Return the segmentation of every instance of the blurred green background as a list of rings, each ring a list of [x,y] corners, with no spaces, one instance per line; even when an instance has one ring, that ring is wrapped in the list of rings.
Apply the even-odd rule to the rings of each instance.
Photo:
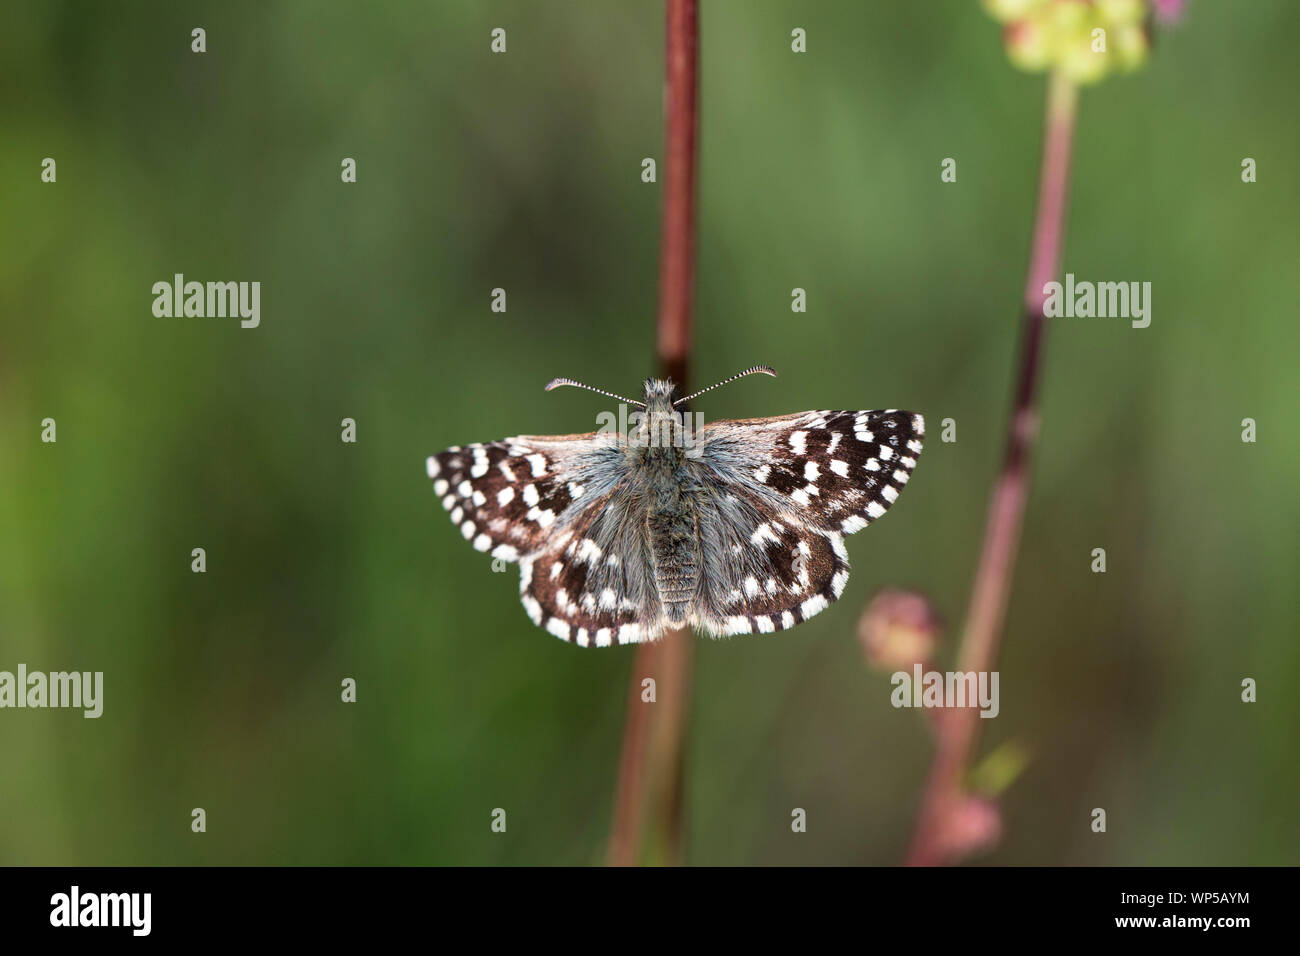
[[[656,2],[275,3],[9,3],[0,43],[0,219],[0,668],[103,670],[105,714],[0,710],[0,862],[12,864],[313,863],[583,863],[603,861],[633,649],[580,650],[531,626],[518,603],[516,571],[496,575],[450,524],[425,478],[425,456],[454,443],[594,429],[599,398],[540,387],[561,374],[627,394],[652,370],[660,186],[640,182],[642,157],[662,158],[662,6]],[[1003,798],[1004,840],[975,863],[1247,864],[1300,860],[1298,524],[1296,230],[1300,5],[1194,1],[1143,70],[1082,92],[1064,267],[1081,279],[1151,281],[1153,323],[1063,318],[1049,332],[1040,450],[1001,658],[1001,717],[984,723],[984,750],[1016,740],[1032,760]],[[996,24],[974,3],[702,2],[696,385],[768,361],[782,377],[739,382],[695,406],[711,419],[821,408],[909,407],[927,415],[931,439],[902,504],[849,545],[855,572],[839,605],[786,635],[698,642],[687,756],[687,861],[694,863],[895,863],[903,857],[933,748],[921,715],[889,706],[889,675],[868,668],[854,633],[861,607],[883,586],[917,587],[960,625],[1002,445],[1037,182],[1045,79],[1009,67]],[[260,280],[262,323],[153,317],[151,285],[179,271],[196,280]],[[508,53],[489,53],[491,28],[508,29]],[[791,288],[808,290],[808,314],[790,314]],[[1089,573],[1092,548],[1107,548],[1109,573]],[[808,810],[808,833],[790,833],[791,807]],[[1091,808],[1108,809],[1108,834],[1090,832]],[[190,808],[207,809],[208,833],[190,833]],[[1239,702],[1245,676],[1259,681],[1259,703]],[[358,183],[340,183],[341,158],[357,159]],[[358,703],[339,702],[342,678],[358,680]],[[207,574],[190,573],[191,548],[207,549]],[[940,183],[942,158],[957,158],[958,183]],[[507,835],[489,831],[494,807],[509,811]],[[357,419],[358,443],[340,442],[341,418]],[[492,288],[508,290],[508,313],[489,311]],[[58,444],[40,442],[42,418],[57,419]],[[194,26],[207,29],[207,54],[189,52]],[[790,53],[793,27],[807,29],[808,53]],[[1258,443],[1241,443],[1242,418],[1258,420]],[[45,156],[57,159],[57,184],[39,182]],[[957,420],[957,442],[937,440],[942,418]],[[1245,156],[1258,160],[1258,183],[1239,180]]]

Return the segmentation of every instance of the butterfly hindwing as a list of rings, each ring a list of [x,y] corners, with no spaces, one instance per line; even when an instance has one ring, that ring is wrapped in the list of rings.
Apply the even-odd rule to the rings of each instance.
[[[532,621],[554,635],[582,646],[604,646],[654,640],[662,631],[662,614],[645,534],[645,513],[637,509],[637,499],[618,485],[601,499],[592,503],[539,554],[521,559],[521,600]]]
[[[808,524],[803,516],[791,509],[774,508],[767,500],[731,490],[719,496],[702,498],[697,510],[704,570],[692,623],[715,635],[768,633],[793,627],[820,612],[841,595],[849,577],[849,560],[842,536]]]

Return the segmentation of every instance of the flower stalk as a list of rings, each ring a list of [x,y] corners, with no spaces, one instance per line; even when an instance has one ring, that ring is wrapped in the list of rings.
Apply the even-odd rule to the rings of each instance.
[[[1030,458],[1039,430],[1038,400],[1046,327],[1043,286],[1058,277],[1066,214],[1070,161],[1077,106],[1077,85],[1059,69],[1049,77],[1041,174],[1030,262],[1023,300],[1023,319],[1018,369],[1003,465],[992,492],[981,553],[974,581],[959,653],[961,671],[979,673],[995,669],[1028,495]],[[936,752],[907,862],[911,865],[935,865],[954,861],[970,848],[962,838],[960,822],[970,801],[965,778],[979,733],[978,709],[971,707],[946,711],[937,723]]]

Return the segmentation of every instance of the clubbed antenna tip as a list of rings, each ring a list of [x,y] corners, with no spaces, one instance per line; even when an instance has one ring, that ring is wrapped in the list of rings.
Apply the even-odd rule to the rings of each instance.
[[[759,373],[765,374],[777,378],[777,372],[771,367],[764,365],[756,365],[711,386],[675,401],[675,406],[691,400],[707,392],[752,374]]]
[[[593,387],[569,378],[560,377],[554,379],[545,386],[545,390],[549,391],[562,386],[570,386],[580,388],[613,398],[630,405],[645,407],[643,402],[629,399],[607,391]]]

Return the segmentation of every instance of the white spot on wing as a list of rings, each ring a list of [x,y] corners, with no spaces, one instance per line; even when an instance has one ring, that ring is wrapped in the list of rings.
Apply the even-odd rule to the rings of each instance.
[[[480,478],[486,475],[489,468],[489,464],[486,451],[481,447],[476,447],[473,451],[475,461],[470,473],[472,478]]]
[[[742,616],[733,616],[726,619],[725,626],[725,632],[732,635],[739,634],[747,634],[752,633],[752,626],[748,617]]]
[[[529,617],[535,625],[540,625],[543,617],[543,611],[538,601],[530,595],[522,595],[521,601]]]
[[[555,517],[555,513],[549,509],[539,509],[535,507],[530,509],[526,516],[530,520],[537,522],[543,528],[547,528],[554,523]]]
[[[818,594],[808,599],[801,604],[800,609],[804,620],[808,619],[826,608],[829,604],[823,595]]]

